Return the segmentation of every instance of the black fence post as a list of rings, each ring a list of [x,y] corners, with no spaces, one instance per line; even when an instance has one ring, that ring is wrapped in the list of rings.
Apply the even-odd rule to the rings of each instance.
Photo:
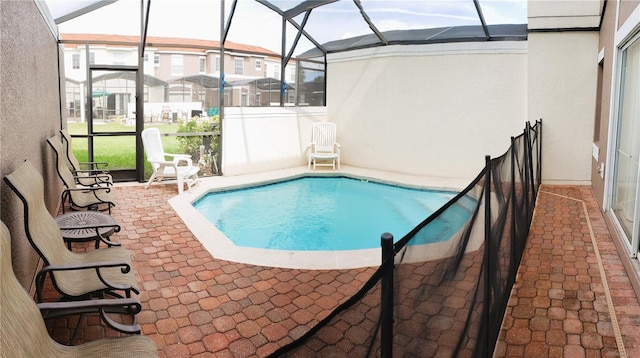
[[[480,350],[483,356],[488,356],[491,336],[490,310],[491,306],[491,293],[492,289],[491,284],[492,272],[493,268],[491,264],[491,216],[491,193],[492,175],[491,157],[487,155],[485,158],[485,164],[486,172],[485,176],[484,199],[485,231],[484,246],[484,289],[482,321],[485,325],[483,335],[485,340],[479,340],[478,344],[482,347]]]
[[[515,280],[519,261],[518,257],[519,257],[520,248],[516,234],[516,217],[518,213],[517,209],[516,174],[516,140],[512,135],[511,140],[511,186],[510,190],[511,210],[511,226],[510,230],[511,262],[509,269],[509,284],[512,284]],[[522,187],[524,184],[521,179],[520,186]]]
[[[392,358],[393,331],[393,268],[394,270],[393,262],[387,263],[388,260],[393,261],[395,256],[393,239],[393,235],[389,233],[384,233],[381,235],[382,257],[382,264],[385,270],[382,276],[381,287],[381,358]]]
[[[538,180],[536,189],[538,189],[541,184],[542,174],[542,142],[543,138],[542,129],[543,129],[542,124],[542,119],[541,117],[537,123],[538,130],[537,133],[538,139],[537,144],[538,142],[538,156],[537,161],[538,169],[537,178]],[[537,193],[536,191],[536,195],[537,197]]]

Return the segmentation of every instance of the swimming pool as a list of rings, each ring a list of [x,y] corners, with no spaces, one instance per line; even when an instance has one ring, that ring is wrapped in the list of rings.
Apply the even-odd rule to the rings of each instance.
[[[457,192],[415,189],[344,177],[304,177],[277,183],[249,188],[209,193],[193,203],[194,207],[237,246],[268,249],[305,251],[318,250],[356,250],[380,247],[380,235],[384,232],[391,232],[397,240],[456,195]],[[468,217],[463,212],[455,222],[442,222],[429,238],[425,238],[420,244],[445,241],[462,226]]]

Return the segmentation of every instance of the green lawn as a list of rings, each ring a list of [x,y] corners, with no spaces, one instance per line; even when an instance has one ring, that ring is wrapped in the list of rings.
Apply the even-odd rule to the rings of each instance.
[[[94,137],[94,161],[109,163],[109,170],[128,169],[135,169],[135,136],[122,136],[120,137]],[[88,155],[88,140],[85,138],[73,138],[72,142],[74,154],[80,162],[87,161]],[[134,131],[135,127],[114,123],[95,126],[94,131],[107,132],[121,132]],[[164,149],[168,153],[181,153],[179,142],[175,136],[162,137]],[[87,135],[87,124],[68,122],[68,130],[71,135]],[[160,133],[175,133],[178,128],[178,124],[160,124],[154,126],[160,129]],[[152,170],[148,162],[145,161],[145,179],[151,175]]]

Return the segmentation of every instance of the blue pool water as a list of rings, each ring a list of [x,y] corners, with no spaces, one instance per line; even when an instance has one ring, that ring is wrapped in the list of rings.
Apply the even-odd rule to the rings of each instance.
[[[457,194],[453,192],[411,189],[342,177],[306,177],[278,183],[237,190],[209,193],[192,205],[238,246],[287,250],[346,250],[376,248],[380,247],[380,235],[384,232],[391,232],[397,240]],[[455,222],[440,223],[439,234],[431,235],[430,242],[446,240],[461,227],[468,217],[468,212]]]

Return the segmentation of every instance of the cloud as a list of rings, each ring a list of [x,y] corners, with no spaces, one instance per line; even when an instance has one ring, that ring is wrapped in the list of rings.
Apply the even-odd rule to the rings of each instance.
[[[498,0],[486,1],[480,1],[482,11],[486,21],[489,24],[518,24],[527,23],[527,5],[525,0],[504,0],[496,1]]]

